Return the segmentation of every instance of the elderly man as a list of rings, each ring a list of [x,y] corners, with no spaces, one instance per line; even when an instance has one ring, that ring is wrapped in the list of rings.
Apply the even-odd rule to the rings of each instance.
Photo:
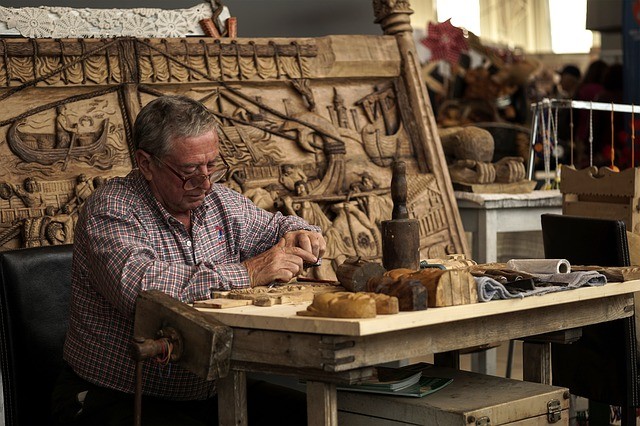
[[[69,330],[64,349],[64,358],[69,367],[62,375],[54,396],[54,410],[62,421],[96,424],[130,424],[133,410],[134,363],[130,354],[136,296],[141,290],[158,289],[186,303],[209,298],[212,291],[252,287],[276,281],[288,281],[303,271],[303,262],[315,263],[324,254],[326,244],[319,229],[296,217],[270,213],[258,208],[242,195],[217,183],[229,169],[220,152],[215,119],[200,102],[181,96],[165,96],[152,101],[140,111],[134,126],[135,157],[138,167],[125,177],[112,179],[100,187],[86,200],[79,217],[75,233]],[[147,362],[143,374],[143,424],[204,424],[216,422],[215,383],[204,381],[175,365],[164,367]],[[263,401],[274,395],[269,391],[252,399]],[[286,416],[290,410],[285,409],[278,414]]]

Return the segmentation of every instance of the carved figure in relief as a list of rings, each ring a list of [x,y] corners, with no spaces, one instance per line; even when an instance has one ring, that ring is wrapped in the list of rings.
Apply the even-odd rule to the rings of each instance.
[[[22,225],[22,247],[36,247],[50,245],[54,245],[69,244],[73,242],[73,231],[75,222],[73,216],[64,212],[56,213],[54,206],[46,206],[44,216],[25,219]]]
[[[331,239],[340,240],[342,248],[338,251],[344,254],[342,260],[350,256],[359,256],[365,259],[375,259],[379,258],[382,252],[381,239],[380,231],[376,225],[370,221],[366,215],[351,202],[342,202],[331,205],[331,210],[337,215],[333,221],[333,225],[327,232],[327,234],[334,234]],[[339,261],[338,264],[343,262]]]
[[[56,118],[56,148],[67,148],[75,141],[77,133],[77,124],[72,124],[68,118],[66,106],[62,105],[56,108],[57,117]]]
[[[251,188],[244,192],[244,195],[248,198],[255,204],[259,207],[264,209],[268,211],[275,212],[275,206],[276,202],[279,197],[277,190],[278,186],[274,184],[270,184],[263,188],[258,187],[256,188]]]
[[[9,183],[4,182],[0,184],[0,198],[4,200],[8,200],[12,197],[13,193],[12,185],[11,187]]]
[[[69,244],[73,242],[73,231],[77,216],[76,212],[69,214],[68,210],[63,207],[59,213],[50,215],[50,222],[47,226],[46,231],[46,238],[49,244],[52,245]]]
[[[13,193],[22,201],[25,207],[32,208],[40,207],[44,206],[45,202],[44,198],[39,185],[36,179],[32,177],[27,177],[23,183],[23,187],[16,186],[12,186]]]
[[[94,181],[89,179],[86,174],[79,174],[76,179],[76,184],[74,188],[74,194],[72,199],[65,204],[72,212],[82,205],[95,189],[94,185]]]
[[[283,199],[283,203],[286,209],[287,213],[297,215],[301,217],[311,224],[318,226],[322,229],[327,229],[333,224],[322,210],[318,203],[303,199],[293,200],[292,196],[285,196]],[[295,185],[295,191],[296,197],[302,198],[308,196],[307,184],[303,181],[298,181]]]
[[[332,227],[332,223],[318,203],[300,198],[308,197],[307,184],[303,181],[298,181],[295,185],[295,192],[297,199],[295,200],[290,196],[285,196],[282,200],[286,213],[299,216],[312,225],[318,226],[324,230],[328,230]],[[327,247],[324,256],[324,262],[319,266],[311,269],[307,271],[306,276],[319,279],[336,280],[333,261],[344,247],[339,241],[335,241],[336,234],[332,232],[328,232],[325,236]]]
[[[393,208],[393,203],[390,197],[381,196],[374,193],[371,193],[365,196],[356,198],[359,206],[367,215],[370,221],[380,227],[382,221],[390,219]],[[379,186],[368,172],[364,171],[361,175],[361,180],[353,183],[350,186],[352,193],[369,192],[379,188]]]
[[[292,164],[283,164],[281,167],[281,173],[279,181],[284,187],[291,191],[294,191],[297,182],[302,182],[306,183],[308,179],[306,173],[298,167]]]

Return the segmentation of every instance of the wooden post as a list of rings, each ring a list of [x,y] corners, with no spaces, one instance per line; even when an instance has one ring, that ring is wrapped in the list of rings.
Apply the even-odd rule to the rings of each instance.
[[[466,255],[470,258],[470,253],[455,199],[453,195],[453,189],[444,154],[437,130],[437,126],[426,88],[420,73],[420,65],[415,47],[410,19],[412,12],[408,1],[373,0],[373,5],[376,22],[380,24],[385,34],[395,36],[401,58],[402,66],[401,77],[397,85],[397,89],[402,120],[411,138],[422,172],[430,172],[434,174],[442,195],[446,217],[450,222],[451,234],[455,247],[461,247]]]
[[[337,392],[335,383],[328,383],[313,381],[307,381],[307,404],[308,410],[307,417],[308,419],[307,424],[310,426],[338,426],[337,412],[338,410],[337,403]]]
[[[535,342],[523,341],[523,380],[551,385],[551,343],[545,342]]]
[[[232,370],[227,376],[218,380],[216,384],[218,395],[218,419],[220,425],[248,426],[247,407],[246,374],[244,371]]]

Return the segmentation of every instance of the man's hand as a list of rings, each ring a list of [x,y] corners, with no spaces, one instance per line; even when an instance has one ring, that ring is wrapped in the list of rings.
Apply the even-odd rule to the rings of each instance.
[[[310,263],[316,263],[324,255],[326,248],[326,242],[322,234],[318,232],[304,230],[290,231],[283,236],[287,247],[299,247],[315,256],[315,259],[312,261],[304,260]]]
[[[288,246],[286,242],[286,238],[283,238],[272,248],[254,257],[243,262],[249,273],[251,287],[269,284],[274,281],[288,282],[294,277],[300,274],[303,269],[303,262],[309,262],[313,263],[317,261],[317,257],[311,252],[299,247]]]

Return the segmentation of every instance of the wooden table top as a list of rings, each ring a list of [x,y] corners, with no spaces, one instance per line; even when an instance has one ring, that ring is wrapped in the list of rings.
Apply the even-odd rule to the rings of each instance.
[[[582,301],[632,293],[640,291],[640,279],[621,283],[611,283],[597,287],[586,287],[538,296],[531,296],[520,299],[498,300],[489,302],[438,308],[429,308],[424,311],[403,312],[393,315],[379,315],[375,318],[361,319],[347,319],[297,316],[296,311],[305,310],[309,303],[278,305],[269,307],[249,306],[223,309],[197,308],[198,310],[212,315],[218,320],[231,327],[305,333],[350,336],[362,336],[421,327],[482,317],[542,308],[555,305],[576,303]]]

